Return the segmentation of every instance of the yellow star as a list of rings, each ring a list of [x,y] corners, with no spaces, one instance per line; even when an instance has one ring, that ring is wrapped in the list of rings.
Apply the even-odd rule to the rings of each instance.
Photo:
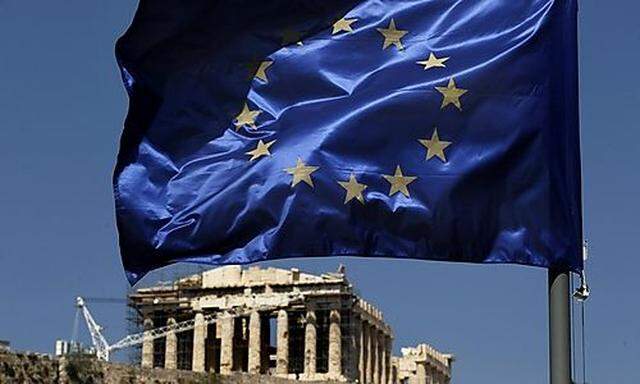
[[[451,142],[445,141],[440,140],[437,132],[437,128],[435,128],[433,133],[431,139],[420,139],[419,142],[427,148],[427,153],[426,160],[429,160],[435,156],[437,156],[441,161],[446,163],[446,158],[444,150],[451,145]]]
[[[255,120],[262,111],[258,110],[250,110],[246,102],[242,111],[236,117],[234,123],[237,132],[242,126],[248,126],[253,129],[256,129]]]
[[[400,192],[407,197],[411,197],[407,187],[411,183],[417,179],[417,177],[411,176],[404,176],[400,167],[399,164],[396,168],[394,175],[381,175],[391,184],[390,189],[389,196],[392,196],[397,193]]]
[[[263,140],[259,140],[257,146],[254,150],[247,152],[246,153],[246,154],[251,156],[250,160],[248,161],[253,161],[263,156],[271,156],[271,151],[270,153],[269,148],[277,141],[275,140],[271,141],[265,144]]]
[[[454,78],[451,78],[448,83],[447,87],[434,87],[444,96],[442,101],[441,109],[444,109],[448,104],[453,104],[460,110],[462,110],[461,102],[460,101],[460,97],[468,92],[468,90],[464,89],[457,88],[455,83]]]
[[[286,29],[283,31],[282,40],[282,44],[283,46],[287,46],[295,43],[299,46],[303,46],[303,42],[301,41],[302,35],[301,33],[295,30],[291,29]]]
[[[257,68],[255,75],[255,77],[261,80],[266,83],[268,83],[268,78],[266,72],[266,71],[273,63],[273,61],[267,61],[269,60],[260,62]]]
[[[320,168],[316,166],[309,166],[304,163],[299,157],[295,167],[288,168],[284,170],[284,171],[293,176],[291,187],[295,186],[302,181],[304,182],[313,188],[314,186],[313,182],[311,178],[311,174]]]
[[[383,50],[387,48],[391,45],[395,45],[397,49],[401,50],[405,48],[402,46],[401,38],[409,32],[405,30],[397,30],[394,19],[391,19],[390,23],[388,28],[376,28],[384,37]]]
[[[433,52],[431,52],[427,60],[422,61],[418,61],[417,64],[422,65],[424,65],[424,70],[427,70],[436,67],[441,67],[443,68],[447,66],[444,64],[448,59],[449,61],[449,57],[445,57],[439,58],[436,57]]]
[[[335,35],[341,32],[353,32],[351,25],[352,24],[358,20],[354,18],[352,19],[347,19],[343,17],[343,18],[339,20],[335,23],[333,24],[333,28],[332,35]]]
[[[366,185],[359,183],[356,179],[354,174],[351,174],[348,182],[342,181],[337,182],[347,191],[346,196],[344,202],[346,204],[350,201],[355,198],[359,201],[364,204],[364,198],[362,193],[367,187]]]

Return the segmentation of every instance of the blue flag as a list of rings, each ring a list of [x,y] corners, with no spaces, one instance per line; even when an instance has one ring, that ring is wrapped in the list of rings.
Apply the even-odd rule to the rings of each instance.
[[[182,261],[216,265],[239,264],[282,258],[328,256],[386,257],[479,263],[512,263],[577,271],[582,269],[581,185],[578,108],[576,0],[403,0],[234,0],[142,0],[131,26],[117,43],[116,52],[130,104],[114,176],[115,202],[123,263],[132,284],[152,269]]]

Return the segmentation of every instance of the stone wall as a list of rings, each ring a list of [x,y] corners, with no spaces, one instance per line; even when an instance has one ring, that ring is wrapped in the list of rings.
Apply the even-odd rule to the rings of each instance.
[[[54,360],[42,355],[0,353],[0,383],[7,384],[172,384],[293,384],[295,380],[266,376],[244,374],[220,375],[173,370],[141,368],[123,364],[107,363],[99,361],[91,357],[77,357]],[[339,384],[326,381],[321,382],[304,382],[308,384]]]

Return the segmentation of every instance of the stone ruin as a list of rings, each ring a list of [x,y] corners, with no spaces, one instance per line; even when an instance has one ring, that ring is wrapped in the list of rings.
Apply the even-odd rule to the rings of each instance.
[[[347,279],[342,266],[337,273],[326,273],[319,276],[305,273],[295,268],[287,269],[228,266],[210,270],[172,282],[139,289],[129,296],[129,302],[138,315],[137,319],[149,333],[151,329],[190,320],[195,321],[192,329],[177,333],[172,331],[160,338],[146,338],[142,343],[141,364],[143,368],[160,368],[215,373],[225,375],[242,372],[254,375],[266,375],[303,381],[332,381],[370,384],[446,384],[450,382],[453,356],[440,353],[426,344],[403,349],[401,357],[392,357],[393,332],[378,309],[358,296]]]
[[[392,368],[396,374],[396,381],[393,383],[408,384],[420,384],[425,383],[432,384],[449,383],[451,376],[451,368],[454,358],[452,354],[444,354],[436,350],[428,344],[421,344],[416,347],[401,348],[402,357],[392,356]]]

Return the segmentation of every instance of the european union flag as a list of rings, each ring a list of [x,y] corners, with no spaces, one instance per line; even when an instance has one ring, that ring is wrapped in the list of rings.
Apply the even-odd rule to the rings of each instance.
[[[514,263],[578,271],[582,269],[581,190],[578,109],[576,0],[263,0],[142,0],[131,26],[117,44],[117,57],[131,102],[114,177],[117,217],[123,261],[130,281],[135,282],[151,269],[180,261],[217,265],[249,263],[280,258],[323,256],[364,256],[483,263]]]

